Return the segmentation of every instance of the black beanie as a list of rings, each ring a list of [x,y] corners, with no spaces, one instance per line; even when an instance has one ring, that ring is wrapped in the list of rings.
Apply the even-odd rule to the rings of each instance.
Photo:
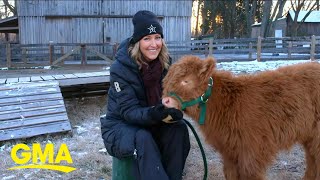
[[[145,36],[151,34],[160,34],[163,39],[163,31],[161,26],[158,20],[156,15],[152,12],[146,10],[142,10],[140,11],[139,11],[134,15],[132,20],[134,27],[134,32],[132,36],[131,43],[135,43]]]

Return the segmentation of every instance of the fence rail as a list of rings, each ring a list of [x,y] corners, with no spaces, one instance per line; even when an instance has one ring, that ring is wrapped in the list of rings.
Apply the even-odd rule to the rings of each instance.
[[[174,61],[182,56],[191,54],[196,55],[201,57],[214,56],[217,61],[248,61],[255,60],[259,61],[278,60],[283,60],[306,59],[315,60],[320,59],[320,36],[313,36],[309,37],[301,37],[291,38],[287,37],[279,38],[250,38],[228,39],[211,39],[195,40],[180,42],[167,42],[168,49]],[[9,67],[22,66],[24,67],[38,65],[52,65],[75,64],[87,65],[90,64],[110,64],[115,54],[118,44],[114,43],[88,43],[84,44],[76,43],[60,43],[58,44],[50,43],[48,44],[29,44],[25,45],[17,44],[0,44],[0,67]]]
[[[88,43],[84,44],[76,43],[63,43],[35,44],[28,44],[24,45],[20,44],[11,44],[0,44],[0,67],[17,67],[40,66],[60,65],[69,64],[79,64],[83,65],[94,64],[110,64],[114,56],[117,44],[105,43]]]
[[[216,39],[194,40],[187,42],[167,42],[167,45],[171,54],[175,60],[185,55],[189,54],[198,55],[204,57],[209,56],[213,56],[218,61],[248,61],[255,60],[259,61],[278,60],[284,60],[307,59],[313,60],[320,59],[320,36],[313,36],[309,37],[297,37],[293,38],[289,37],[277,38],[250,38],[228,39]]]

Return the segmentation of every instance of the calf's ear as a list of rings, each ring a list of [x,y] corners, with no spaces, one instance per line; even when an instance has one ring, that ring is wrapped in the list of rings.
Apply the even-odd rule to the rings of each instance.
[[[200,70],[199,75],[201,79],[207,81],[212,74],[214,70],[214,69],[216,66],[216,61],[211,57],[206,58],[208,59],[202,60],[202,65]]]

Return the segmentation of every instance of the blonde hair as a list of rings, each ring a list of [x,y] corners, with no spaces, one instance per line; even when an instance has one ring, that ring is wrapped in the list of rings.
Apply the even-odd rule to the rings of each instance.
[[[142,64],[146,63],[143,60],[143,55],[139,47],[139,41],[134,44],[131,44],[128,49],[130,56],[131,54],[132,59],[134,59],[138,65],[140,70],[142,68]],[[160,52],[158,56],[159,60],[160,60],[161,64],[164,69],[168,69],[169,65],[169,55],[167,46],[163,38],[162,40],[162,47]]]

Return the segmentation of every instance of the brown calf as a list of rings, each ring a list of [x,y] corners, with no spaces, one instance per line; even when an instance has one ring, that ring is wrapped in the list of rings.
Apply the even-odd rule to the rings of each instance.
[[[200,128],[209,144],[222,154],[224,165],[224,174],[226,179],[235,180],[264,180],[267,166],[271,164],[280,150],[288,150],[296,143],[301,144],[304,148],[306,156],[307,167],[304,178],[309,180],[320,180],[320,63],[305,63],[285,67],[272,71],[267,71],[252,75],[245,75],[235,76],[228,72],[216,69],[216,61],[212,58],[202,60],[194,56],[186,56],[171,66],[167,75],[164,79],[163,103],[168,107],[181,108],[181,103],[176,96],[180,97],[182,101],[188,101],[200,97],[208,88],[208,82],[211,76],[213,81],[211,94],[206,105],[205,123]],[[200,109],[197,104],[186,108],[185,113],[197,121],[200,116]],[[172,92],[177,95],[172,97]]]

